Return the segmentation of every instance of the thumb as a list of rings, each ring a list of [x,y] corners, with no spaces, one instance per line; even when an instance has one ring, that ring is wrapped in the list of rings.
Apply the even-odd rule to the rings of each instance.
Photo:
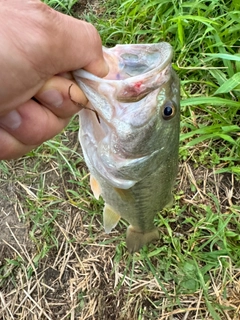
[[[99,34],[94,26],[84,21],[78,20],[72,17],[53,11],[54,18],[51,23],[51,38],[55,40],[50,44],[49,51],[54,58],[53,63],[55,70],[55,74],[63,72],[76,70],[82,68],[100,77],[105,76],[108,72],[108,66],[103,57],[102,44]]]
[[[8,40],[13,38],[18,40],[13,42],[17,49],[18,55],[28,59],[34,69],[44,78],[50,77],[55,74],[71,71],[78,69],[83,68],[98,76],[105,76],[108,72],[108,67],[103,56],[101,39],[96,29],[93,25],[58,12],[54,10],[39,0],[34,0],[21,2],[14,0],[3,3],[3,10],[7,23],[0,23]],[[9,47],[8,42],[4,47]]]

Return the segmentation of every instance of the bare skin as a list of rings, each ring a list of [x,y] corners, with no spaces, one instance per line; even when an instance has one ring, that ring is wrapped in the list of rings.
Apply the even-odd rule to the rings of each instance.
[[[81,105],[86,105],[87,100],[83,93],[72,79],[70,71],[83,68],[101,77],[105,76],[109,71],[103,57],[101,40],[95,28],[90,24],[56,12],[38,0],[21,1],[17,0],[0,0],[1,8],[0,31],[1,29],[0,64],[1,72],[0,87],[0,160],[17,158],[59,133],[67,124],[72,116],[80,110]],[[69,95],[69,88],[72,83],[71,98]]]

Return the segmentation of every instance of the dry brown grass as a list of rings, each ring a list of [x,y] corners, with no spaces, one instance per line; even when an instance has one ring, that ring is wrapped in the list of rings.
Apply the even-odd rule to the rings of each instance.
[[[125,226],[120,225],[111,235],[106,235],[102,227],[100,214],[93,215],[79,208],[68,192],[73,186],[69,180],[70,174],[66,172],[64,180],[57,161],[44,162],[39,166],[44,168],[40,174],[38,169],[23,176],[23,165],[34,168],[38,167],[39,158],[29,159],[8,163],[9,167],[15,172],[15,176],[11,182],[1,177],[2,185],[1,193],[5,195],[6,202],[2,201],[2,215],[9,217],[1,222],[2,230],[7,230],[2,238],[1,253],[2,277],[0,291],[1,307],[0,311],[1,319],[7,320],[14,319],[24,320],[47,319],[77,319],[81,320],[90,319],[102,320],[121,319],[143,320],[148,319],[170,320],[203,319],[213,319],[209,312],[203,287],[190,294],[177,292],[177,284],[172,280],[159,282],[158,268],[161,263],[155,253],[151,258],[151,250],[160,246],[163,239],[150,248],[149,257],[155,269],[154,273],[148,268],[141,254],[137,254],[133,257],[126,252],[124,241]],[[214,206],[210,193],[216,196],[223,211],[229,210],[231,204],[239,201],[239,183],[229,175],[215,175],[213,171],[203,167],[194,169],[190,161],[180,166],[178,185],[181,205],[185,205],[187,209],[186,214],[190,214],[192,206],[207,204]],[[219,260],[219,268],[209,271],[210,278],[207,284],[208,298],[222,306],[222,319],[238,320],[240,308],[240,269],[234,266],[228,255]],[[53,220],[52,236],[56,245],[46,240],[46,233],[43,237],[41,226],[33,232],[36,243],[26,238],[26,230],[30,231],[33,226],[27,215],[33,214],[29,205],[29,199],[37,207],[44,207],[43,215]],[[175,233],[183,237],[194,230],[173,221],[172,226]],[[101,209],[93,204],[90,196],[84,199],[80,191],[80,200],[92,212]],[[45,182],[41,200],[37,193],[40,177]],[[44,246],[48,248],[42,258],[36,259],[37,255],[43,250]],[[87,185],[87,177],[83,174],[82,178],[83,186]],[[5,193],[6,185],[11,186],[12,193]],[[57,217],[53,217],[55,207],[59,210]],[[17,219],[23,215],[25,220],[24,224]],[[51,201],[61,199],[51,208]],[[227,261],[228,268],[222,266],[222,261]],[[81,163],[80,170],[85,172]],[[168,232],[163,227],[163,234]],[[12,260],[6,263],[5,258]]]

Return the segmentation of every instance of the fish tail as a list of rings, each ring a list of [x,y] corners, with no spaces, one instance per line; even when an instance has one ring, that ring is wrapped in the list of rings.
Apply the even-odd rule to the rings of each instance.
[[[126,241],[128,250],[132,253],[138,251],[145,245],[155,240],[159,239],[159,232],[157,228],[155,228],[148,232],[143,232],[139,231],[132,226],[130,225],[127,230]]]

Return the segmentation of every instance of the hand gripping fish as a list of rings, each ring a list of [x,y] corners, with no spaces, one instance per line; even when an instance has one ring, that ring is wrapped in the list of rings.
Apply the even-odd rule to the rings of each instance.
[[[172,190],[178,168],[178,155],[180,116],[179,97],[179,79],[171,67],[172,49],[168,43],[163,42],[156,44],[119,45],[109,49],[103,48],[105,58],[109,66],[109,74],[102,79],[84,70],[78,70],[72,73],[76,81],[89,100],[88,108],[95,110],[83,109],[79,112],[80,124],[79,137],[85,160],[91,174],[90,182],[93,193],[98,200],[100,194],[105,201],[103,217],[105,231],[109,233],[117,224],[122,216],[129,224],[126,239],[128,250],[132,252],[138,251],[143,245],[159,238],[159,232],[153,222],[156,213],[172,203]]]

